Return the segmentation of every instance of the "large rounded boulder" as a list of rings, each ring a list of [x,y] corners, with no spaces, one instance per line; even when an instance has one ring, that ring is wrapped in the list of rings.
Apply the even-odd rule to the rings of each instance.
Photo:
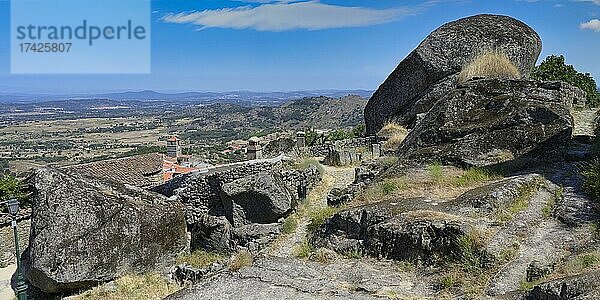
[[[222,185],[222,194],[221,196],[226,215],[234,227],[238,227],[254,223],[265,224],[276,223],[281,218],[286,216],[292,210],[294,203],[292,197],[282,181],[271,174],[267,173],[261,173],[253,175],[247,176],[231,182]]]
[[[30,183],[33,193],[31,232],[29,247],[24,256],[24,269],[26,278],[30,283],[44,292],[54,294],[89,288],[126,274],[156,271],[166,271],[175,261],[176,256],[187,248],[187,240],[186,227],[182,205],[175,201],[170,201],[164,196],[131,186],[110,183],[52,169],[41,169],[36,171],[30,179]]]
[[[365,109],[365,119],[368,133],[373,134],[377,132],[389,121],[394,121],[409,127],[413,127],[418,114],[427,112],[439,98],[456,86],[458,74],[464,65],[486,50],[498,51],[504,53],[525,78],[529,75],[541,51],[542,45],[541,39],[534,30],[522,22],[508,16],[490,15],[476,15],[445,24],[433,32],[411,53],[403,60],[370,99]]]

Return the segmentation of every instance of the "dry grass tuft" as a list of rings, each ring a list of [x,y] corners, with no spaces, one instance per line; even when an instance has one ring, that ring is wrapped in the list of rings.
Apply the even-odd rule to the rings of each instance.
[[[232,256],[229,266],[229,270],[235,272],[245,267],[248,267],[252,265],[254,261],[252,255],[247,251],[241,251]]]
[[[383,144],[383,148],[387,150],[393,150],[397,149],[404,140],[408,134],[408,130],[404,127],[396,123],[392,122],[388,122],[378,133],[377,135],[381,137],[387,138],[387,141]]]
[[[378,202],[392,198],[413,198],[418,197],[431,198],[443,200],[452,200],[469,190],[487,183],[501,178],[501,176],[484,169],[478,168],[473,168],[466,170],[448,166],[443,166],[439,164],[433,164],[423,168],[416,168],[408,170],[406,175],[398,177],[386,178],[369,186],[355,197],[347,206],[354,207]]]
[[[127,275],[116,280],[112,283],[104,284],[73,298],[77,300],[137,300],[155,300],[162,299],[180,289],[178,285],[169,282],[158,274],[151,273],[143,275]]]
[[[224,257],[223,255],[215,253],[204,251],[206,250],[199,249],[189,254],[183,255],[178,257],[176,261],[177,264],[185,264],[197,268],[204,268],[209,266],[218,261],[223,259]]]
[[[462,83],[477,77],[481,77],[489,79],[519,79],[523,77],[517,67],[511,62],[507,55],[499,51],[487,51],[477,57],[463,68],[457,80]]]

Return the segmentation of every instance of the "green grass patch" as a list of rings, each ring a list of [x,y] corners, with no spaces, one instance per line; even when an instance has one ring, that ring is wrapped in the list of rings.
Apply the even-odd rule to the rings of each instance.
[[[406,181],[406,177],[401,177],[399,178],[388,178],[369,187],[360,195],[361,200],[368,203],[380,201],[383,197],[395,194],[399,191],[404,190],[410,188],[409,184]]]
[[[501,252],[499,257],[494,257],[487,254],[485,248],[489,241],[489,232],[480,230],[473,230],[458,239],[456,246],[457,250],[452,260],[442,259],[438,261],[438,267],[441,272],[437,278],[437,285],[442,292],[449,293],[447,299],[482,299],[491,278],[508,262],[516,257],[519,247],[517,243]]]
[[[392,156],[386,156],[378,159],[378,161],[384,168],[388,168],[394,166],[398,161],[399,160],[398,157]]]
[[[200,249],[188,254],[179,256],[176,261],[177,264],[186,264],[193,267],[198,268],[203,268],[207,267],[220,260],[224,260],[224,256],[220,254],[205,251],[205,250]]]
[[[470,186],[474,184],[486,182],[494,180],[501,178],[501,175],[495,174],[488,170],[481,168],[471,168],[467,170],[461,175],[453,179],[451,185],[459,187],[466,187]]]
[[[464,275],[462,272],[453,270],[441,276],[439,280],[440,289],[445,290],[457,287],[463,284],[463,281]]]
[[[567,274],[576,274],[591,268],[596,268],[600,267],[600,251],[594,251],[592,252],[584,253],[576,256],[572,259],[567,261],[559,267],[559,272]]]
[[[314,250],[314,249],[310,243],[305,239],[301,244],[295,247],[293,251],[293,255],[298,258],[308,258],[310,255]]]
[[[432,164],[427,166],[427,170],[429,174],[433,181],[437,183],[441,183],[442,182],[444,178],[444,174],[442,165],[439,163],[434,163]]]
[[[327,219],[331,217],[337,212],[339,211],[339,208],[329,207],[323,207],[310,212],[309,216],[310,220],[309,225],[308,223],[307,229],[311,232],[313,232],[317,230],[320,226],[324,224]]]
[[[496,210],[495,215],[498,222],[504,223],[513,219],[516,214],[525,209],[529,206],[529,201],[532,196],[539,188],[541,184],[541,181],[535,180],[534,182],[524,185],[519,188],[517,197],[515,199],[510,205],[503,209]]]
[[[351,251],[343,253],[343,254],[346,258],[357,259],[362,258],[363,256],[361,253],[355,250]]]
[[[467,234],[460,237],[457,244],[459,251],[457,256],[458,262],[460,262],[462,269],[469,270],[477,270],[484,269],[488,260],[483,249],[487,241],[487,236],[482,231],[476,230],[472,230]]]
[[[290,217],[286,218],[282,226],[282,233],[285,234],[291,234],[295,232],[298,226],[298,221],[295,216],[288,216]]]
[[[530,291],[539,283],[538,281],[528,282],[527,280],[523,280],[520,282],[519,291],[524,292]]]

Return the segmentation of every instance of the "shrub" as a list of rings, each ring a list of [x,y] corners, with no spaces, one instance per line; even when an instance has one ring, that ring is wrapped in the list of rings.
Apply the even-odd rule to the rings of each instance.
[[[517,79],[521,78],[520,70],[511,62],[507,55],[499,51],[487,51],[476,57],[471,62],[464,66],[458,78],[459,82],[465,82],[476,77],[482,77],[490,79]]]
[[[344,140],[347,139],[354,138],[355,136],[353,132],[353,131],[340,130],[336,130],[332,132],[330,132],[327,136],[327,140],[332,141]]]
[[[366,128],[365,124],[360,124],[353,128],[352,132],[355,137],[364,137],[366,134]]]
[[[544,81],[558,80],[567,82],[582,89],[586,94],[586,102],[588,106],[597,106],[600,102],[600,96],[597,89],[597,85],[593,77],[588,73],[580,73],[571,65],[566,65],[564,56],[551,55],[546,58],[539,66],[535,67],[531,75],[531,78]]]
[[[28,203],[27,195],[21,182],[15,177],[11,175],[7,174],[0,174],[0,201],[5,201],[11,199],[16,199],[23,205]],[[2,206],[2,212],[6,211],[6,207]]]
[[[205,251],[205,250],[200,249],[186,255],[179,256],[176,261],[177,264],[186,264],[196,268],[204,268],[209,266],[215,262],[223,259],[224,257],[223,255],[215,253]]]
[[[305,133],[305,142],[306,146],[312,146],[316,144],[320,137],[320,135],[314,130],[310,130]]]
[[[589,163],[581,172],[585,179],[584,182],[584,189],[595,201],[600,202],[600,159],[596,158]]]
[[[241,251],[239,252],[233,256],[228,266],[229,270],[235,272],[245,267],[251,266],[253,263],[253,258],[251,254],[247,251]]]

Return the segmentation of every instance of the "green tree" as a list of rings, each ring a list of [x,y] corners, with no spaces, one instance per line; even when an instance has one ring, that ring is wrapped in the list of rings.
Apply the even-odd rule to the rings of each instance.
[[[598,106],[600,103],[600,95],[597,88],[597,85],[593,77],[588,73],[580,73],[571,65],[566,65],[564,56],[560,55],[560,56],[551,55],[546,58],[539,66],[535,67],[531,75],[531,78],[539,80],[559,80],[564,81],[578,87],[584,91],[587,95],[586,104],[589,106]]]
[[[13,198],[19,200],[23,204],[27,199],[27,195],[25,191],[21,182],[15,177],[9,174],[2,174],[0,177],[0,201],[5,201]],[[3,212],[7,209],[4,207],[1,208]]]
[[[354,135],[354,136],[359,137],[364,137],[366,133],[366,129],[365,124],[360,124],[355,127],[354,127],[352,131]]]
[[[332,132],[329,133],[327,137],[327,140],[332,141],[344,140],[345,139],[353,138],[355,137],[353,133],[353,132],[340,129],[341,130],[336,130]]]

